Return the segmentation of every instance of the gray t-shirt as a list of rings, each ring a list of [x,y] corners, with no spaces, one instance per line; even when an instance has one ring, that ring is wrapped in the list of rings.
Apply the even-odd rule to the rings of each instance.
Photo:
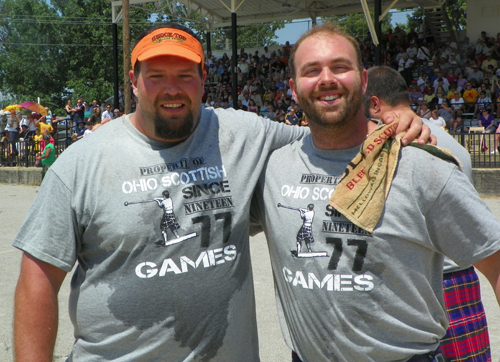
[[[437,142],[437,146],[447,149],[452,152],[454,156],[460,160],[462,167],[462,171],[467,177],[471,183],[473,182],[471,160],[469,152],[451,136],[445,131],[442,128],[435,125],[431,122],[427,120],[423,120],[424,124],[428,126],[435,137],[436,135]],[[472,264],[460,267],[449,258],[445,257],[443,269],[445,273],[450,273],[470,268]]]
[[[482,201],[464,174],[454,165],[443,161],[420,149],[406,147],[401,150],[401,158],[380,220],[373,233],[369,234],[351,223],[328,204],[331,194],[338,183],[346,166],[358,152],[359,147],[346,150],[322,150],[315,147],[310,135],[272,153],[256,191],[252,212],[264,229],[268,240],[275,283],[278,308],[283,332],[288,345],[306,362],[339,361],[403,361],[414,355],[434,350],[446,331],[448,322],[442,295],[443,253],[460,265],[469,265],[490,255],[500,249],[500,224]]]
[[[13,245],[42,260],[68,272],[77,264],[71,283],[70,316],[74,325],[75,342],[69,361],[259,361],[253,288],[248,239],[250,200],[269,151],[295,140],[307,130],[269,122],[246,111],[202,109],[195,132],[182,143],[172,146],[146,138],[133,127],[128,116],[114,120],[86,138],[69,147],[51,167]],[[166,242],[172,245],[157,246]]]

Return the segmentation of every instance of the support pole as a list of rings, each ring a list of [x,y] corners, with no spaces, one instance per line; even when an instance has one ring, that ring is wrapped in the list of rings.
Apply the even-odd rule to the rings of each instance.
[[[231,14],[232,30],[231,28],[232,38],[232,90],[233,108],[238,109],[237,99],[238,95],[237,90],[238,85],[237,74],[237,16],[236,12],[232,12]]]
[[[376,66],[378,66],[382,64],[382,48],[380,48],[384,45],[382,44],[381,29],[381,23],[380,18],[382,6],[381,0],[374,0],[374,26],[377,37],[379,39],[379,43],[380,44],[376,45],[375,52],[375,57],[374,62]]]
[[[212,51],[211,46],[211,32],[209,31],[207,31],[206,34],[207,53]]]
[[[114,108],[118,108],[118,86],[119,88],[118,81],[118,36],[117,23],[113,21],[112,25],[113,45],[113,61],[114,69],[113,73],[114,95]]]
[[[129,71],[131,66],[130,51],[130,28],[129,5],[129,0],[122,0],[123,28],[122,32],[123,34],[123,64],[124,100],[124,110],[125,114],[131,113],[131,87],[129,79]]]

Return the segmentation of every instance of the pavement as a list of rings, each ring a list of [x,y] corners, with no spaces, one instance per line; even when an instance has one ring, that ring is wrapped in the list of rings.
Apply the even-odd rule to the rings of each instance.
[[[37,193],[39,186],[28,186],[0,184],[0,290],[4,290],[0,296],[0,362],[13,362],[12,351],[12,332],[13,298],[16,283],[18,277],[21,252],[11,246],[12,241],[21,226],[28,209]],[[272,278],[268,251],[265,238],[262,233],[251,239],[252,265],[255,285],[259,334],[260,353],[262,362],[287,362],[291,360],[289,350],[283,340],[277,319]],[[483,302],[488,320],[493,362],[500,362],[500,310],[492,289],[484,277],[480,275],[481,281]],[[58,338],[56,344],[54,362],[64,362],[73,342],[72,328],[69,318],[67,308],[70,276],[67,276],[59,294],[60,318]],[[483,199],[492,210],[496,217],[500,219],[500,198],[491,198],[484,195]]]

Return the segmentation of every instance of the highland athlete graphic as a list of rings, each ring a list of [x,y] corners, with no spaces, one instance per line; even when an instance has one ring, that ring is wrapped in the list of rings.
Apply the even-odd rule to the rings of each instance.
[[[292,250],[291,252],[293,256],[301,258],[310,257],[326,257],[328,256],[327,252],[323,251],[317,252],[312,251],[311,244],[315,242],[312,233],[312,223],[315,215],[314,208],[314,204],[310,204],[305,208],[294,208],[277,203],[277,208],[284,208],[296,211],[299,211],[301,217],[303,221],[303,223],[297,234],[296,239],[296,250]],[[302,242],[304,242],[308,251],[306,252],[302,252]]]
[[[162,196],[151,200],[140,201],[134,202],[125,202],[124,205],[126,206],[134,204],[147,203],[152,202],[156,202],[159,207],[163,209],[163,215],[160,224],[160,229],[164,240],[155,241],[155,245],[160,246],[167,246],[179,243],[188,239],[195,237],[197,233],[191,233],[180,237],[177,231],[180,227],[176,220],[174,212],[172,199],[170,197],[169,192],[170,191],[166,190],[162,192]],[[176,237],[168,242],[168,229]]]

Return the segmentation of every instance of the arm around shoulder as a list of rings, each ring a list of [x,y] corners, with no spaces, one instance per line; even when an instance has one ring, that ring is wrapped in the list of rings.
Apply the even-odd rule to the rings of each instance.
[[[20,274],[16,288],[15,295],[14,320],[14,345],[15,361],[20,362],[35,361],[39,362],[52,361],[54,347],[57,334],[58,322],[58,303],[57,296],[61,285],[67,273],[56,267],[37,259],[29,254],[24,253],[22,258]]]

